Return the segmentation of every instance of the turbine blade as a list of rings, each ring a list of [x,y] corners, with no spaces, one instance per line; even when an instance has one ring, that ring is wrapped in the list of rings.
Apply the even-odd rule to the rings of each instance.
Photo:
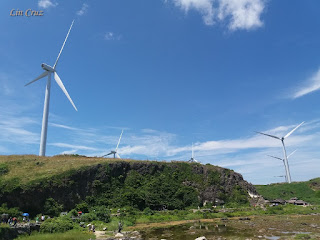
[[[254,131],[257,133],[267,136],[281,140],[279,137],[268,134],[262,133],[263,132]]]
[[[193,146],[193,142],[192,144],[192,158],[194,158],[194,153]]]
[[[117,152],[119,144],[120,144],[121,138],[123,133],[123,129],[120,136],[120,137],[118,141],[118,143],[115,151]]]
[[[292,133],[304,123],[304,121],[301,123],[291,131],[285,136],[283,137],[285,138],[289,137]]]
[[[288,158],[292,155],[297,151],[297,149],[295,150],[286,157]]]
[[[25,85],[26,86],[30,85],[31,84],[36,81],[37,81],[42,78],[46,77],[48,74],[48,72],[46,71],[44,72],[35,79]]]
[[[281,158],[270,155],[266,155],[268,156],[282,161],[284,160],[282,159]]]
[[[117,158],[121,159],[120,155],[117,153],[116,154]]]
[[[53,67],[53,69],[55,69],[61,54],[66,42],[72,27],[73,26],[74,20],[73,20],[68,32],[66,37],[64,41],[60,51],[57,58],[55,63]]]
[[[54,72],[54,78],[59,86],[65,94],[76,111],[78,111],[76,107],[68,93],[62,82],[60,78],[56,72]]]

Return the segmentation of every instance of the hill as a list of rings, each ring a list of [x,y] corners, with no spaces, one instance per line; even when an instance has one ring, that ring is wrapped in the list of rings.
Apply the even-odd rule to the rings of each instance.
[[[270,200],[279,198],[284,199],[289,199],[293,197],[297,197],[312,204],[320,204],[320,178],[316,178],[305,182],[292,182],[291,184],[285,183],[280,183],[265,185],[255,185],[256,188],[259,194],[263,196],[266,199]]]
[[[61,211],[76,208],[85,211],[90,207],[103,205],[114,208],[127,206],[143,210],[147,208],[156,210],[163,209],[182,209],[193,206],[195,207],[210,202],[214,204],[228,203],[248,204],[248,191],[256,193],[255,188],[244,180],[241,175],[231,170],[211,165],[202,165],[197,163],[177,162],[167,162],[124,160],[76,156],[65,156],[43,157],[28,155],[20,156],[0,156],[0,204],[4,203],[11,207],[17,207],[32,214],[42,213],[46,208],[54,208]]]

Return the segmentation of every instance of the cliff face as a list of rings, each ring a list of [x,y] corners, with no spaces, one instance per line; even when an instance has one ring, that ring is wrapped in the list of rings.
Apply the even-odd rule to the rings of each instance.
[[[43,212],[44,205],[48,198],[53,198],[58,204],[62,205],[62,209],[67,210],[74,208],[76,204],[83,202],[89,205],[105,205],[114,207],[127,206],[131,206],[139,208],[142,210],[147,207],[154,209],[168,208],[169,209],[183,208],[192,205],[202,204],[205,202],[211,202],[215,204],[226,202],[247,202],[248,192],[256,193],[254,186],[245,181],[241,175],[231,170],[209,165],[191,164],[183,162],[174,162],[170,163],[156,162],[129,161],[120,161],[116,162],[107,162],[62,173],[48,179],[42,179],[23,185],[19,185],[10,190],[0,189],[0,204],[7,203],[8,207],[18,207],[23,211],[35,214]]]

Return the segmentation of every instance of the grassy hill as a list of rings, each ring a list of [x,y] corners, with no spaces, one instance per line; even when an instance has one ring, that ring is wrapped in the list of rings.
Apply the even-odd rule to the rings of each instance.
[[[75,207],[84,211],[90,207],[103,206],[114,208],[129,206],[141,210],[148,208],[153,210],[164,209],[182,209],[201,206],[204,202],[234,204],[248,204],[248,191],[255,193],[255,188],[244,180],[241,175],[231,170],[208,164],[191,163],[175,161],[171,162],[141,161],[126,159],[112,159],[71,155],[67,156],[42,157],[31,155],[18,155],[16,156],[0,156],[0,204],[6,204],[10,207],[16,207],[33,214],[39,213],[48,206],[61,210],[69,210]]]
[[[293,197],[297,197],[312,204],[320,204],[320,178],[316,178],[305,182],[292,182],[291,184],[285,183],[280,183],[265,185],[255,185],[256,188],[259,194],[263,196],[266,199],[270,200],[279,198],[287,200]]]

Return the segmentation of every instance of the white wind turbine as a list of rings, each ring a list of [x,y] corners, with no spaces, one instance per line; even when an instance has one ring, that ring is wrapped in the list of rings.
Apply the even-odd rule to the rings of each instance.
[[[103,157],[108,156],[113,154],[113,157],[116,158],[116,157],[120,159],[121,159],[121,158],[117,151],[118,151],[118,148],[122,137],[123,131],[123,129],[119,138],[118,143],[115,150],[113,150],[109,153],[103,156]]]
[[[192,155],[190,160],[188,161],[191,162],[197,162],[198,164],[198,162],[194,157],[193,142],[192,144]]]
[[[66,96],[69,100],[76,111],[77,111],[77,109],[62,82],[56,71],[57,64],[68,37],[74,22],[74,20],[73,20],[65,39],[59,53],[55,63],[53,67],[44,63],[41,64],[41,66],[45,71],[35,79],[24,86],[26,86],[32,83],[37,81],[42,78],[48,76],[47,84],[46,86],[45,97],[43,114],[42,127],[41,134],[40,147],[39,156],[45,156],[46,149],[47,131],[48,123],[49,107],[50,97],[51,79],[51,75],[52,73],[55,80]]]
[[[271,137],[280,140],[282,144],[283,148],[284,157],[284,161],[286,173],[288,183],[291,183],[291,177],[289,167],[286,151],[285,145],[284,143],[284,139],[288,138],[295,130],[301,126],[304,122],[302,122],[296,127],[283,137],[280,137],[282,138],[276,136],[260,132],[255,132],[269,137]]]
[[[285,162],[286,161],[282,158],[276,157],[277,156],[267,155],[268,156],[279,160],[283,161],[285,169],[286,169]],[[288,160],[290,156],[294,154],[297,150],[295,150],[287,156]],[[281,177],[285,177],[286,182],[288,182],[288,178],[286,174],[285,176],[281,176]]]

